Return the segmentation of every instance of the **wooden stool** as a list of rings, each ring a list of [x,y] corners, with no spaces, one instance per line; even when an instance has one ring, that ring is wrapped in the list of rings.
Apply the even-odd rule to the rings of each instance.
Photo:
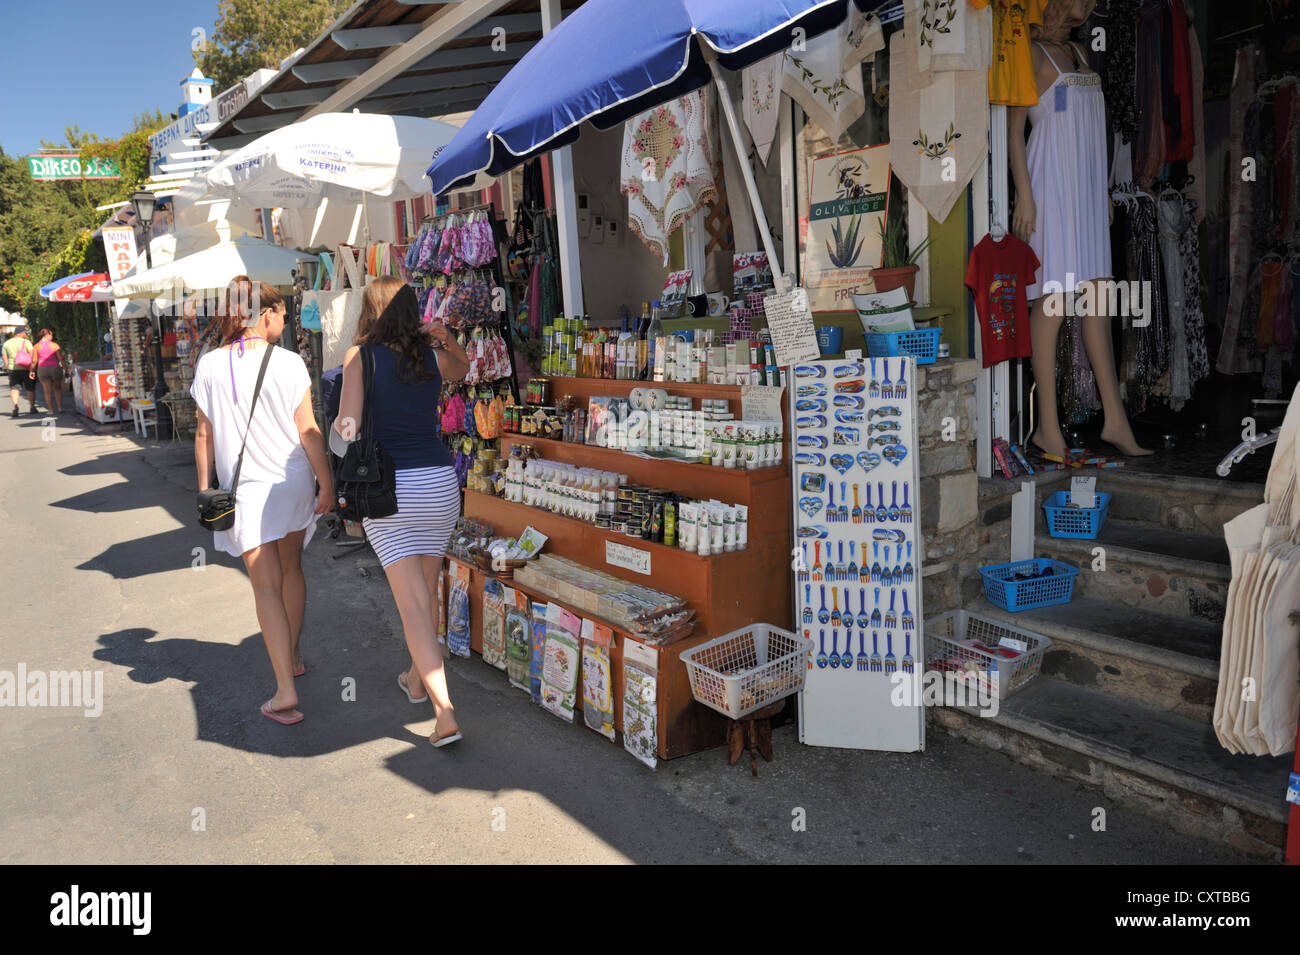
[[[727,732],[727,752],[729,765],[734,765],[747,747],[751,758],[751,771],[753,778],[757,779],[757,754],[761,754],[766,762],[773,759],[770,718],[781,712],[786,704],[783,698],[738,720],[731,720]]]

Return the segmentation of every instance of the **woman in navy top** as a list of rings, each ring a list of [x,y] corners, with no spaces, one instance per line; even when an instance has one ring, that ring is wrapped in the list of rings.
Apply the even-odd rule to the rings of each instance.
[[[366,535],[385,569],[401,618],[413,666],[397,678],[398,685],[411,703],[433,702],[436,718],[433,746],[441,746],[462,738],[448,692],[442,657],[436,640],[437,588],[446,546],[460,513],[460,490],[450,454],[439,439],[438,407],[443,378],[460,381],[468,370],[468,360],[461,346],[442,324],[422,325],[415,292],[399,279],[383,277],[366,286],[356,343],[345,355],[340,412],[331,434],[331,448],[345,450],[363,417],[363,376],[360,349],[367,348],[374,358],[372,409],[374,436],[394,458],[398,513],[386,518],[363,520]]]

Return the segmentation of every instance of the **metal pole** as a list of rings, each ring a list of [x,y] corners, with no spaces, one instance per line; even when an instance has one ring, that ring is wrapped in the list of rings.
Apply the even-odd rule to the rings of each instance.
[[[786,291],[784,278],[780,273],[779,260],[776,255],[774,243],[754,178],[741,132],[735,115],[728,88],[715,55],[702,38],[700,44],[712,73],[726,124],[736,149],[742,176],[749,195],[762,242],[772,268],[775,287],[778,292]]]

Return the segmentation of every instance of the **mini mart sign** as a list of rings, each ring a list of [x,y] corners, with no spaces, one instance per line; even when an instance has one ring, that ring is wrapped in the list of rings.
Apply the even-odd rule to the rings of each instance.
[[[31,177],[35,180],[55,181],[60,180],[93,179],[104,180],[121,178],[121,171],[116,161],[112,159],[93,157],[84,160],[77,154],[66,154],[62,155],[33,155],[28,157]]]

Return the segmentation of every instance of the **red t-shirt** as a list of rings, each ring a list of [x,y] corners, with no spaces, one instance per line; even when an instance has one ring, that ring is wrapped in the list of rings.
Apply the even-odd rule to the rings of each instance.
[[[1009,232],[999,242],[986,235],[971,253],[965,283],[974,294],[976,310],[981,322],[984,368],[1012,358],[1031,356],[1031,349],[1026,288],[1033,283],[1040,263],[1030,246]]]

